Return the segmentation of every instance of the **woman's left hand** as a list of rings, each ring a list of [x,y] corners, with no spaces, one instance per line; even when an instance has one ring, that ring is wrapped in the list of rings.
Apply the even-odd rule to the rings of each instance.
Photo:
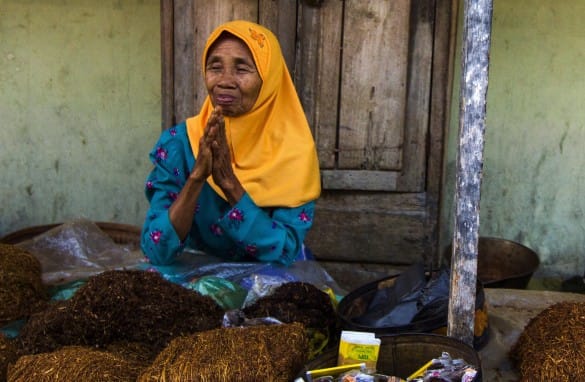
[[[218,107],[220,115],[218,119],[217,128],[214,139],[211,145],[213,155],[212,168],[212,174],[214,182],[221,188],[231,204],[236,204],[244,193],[244,189],[239,181],[233,171],[229,145],[227,139],[224,120],[221,114],[221,108]]]

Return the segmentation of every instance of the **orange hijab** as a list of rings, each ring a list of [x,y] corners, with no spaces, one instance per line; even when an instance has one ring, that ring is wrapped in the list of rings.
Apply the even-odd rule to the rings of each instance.
[[[250,111],[238,117],[224,117],[227,139],[231,149],[234,173],[257,205],[268,206],[296,207],[317,198],[321,191],[318,159],[314,141],[302,107],[284,60],[277,38],[267,29],[257,24],[246,21],[231,21],[218,27],[208,38],[202,57],[204,72],[206,65],[206,58],[209,48],[222,32],[227,32],[241,39],[250,49],[260,76],[263,82],[258,98]],[[200,139],[203,134],[207,121],[213,110],[213,106],[208,95],[205,100],[199,114],[186,120],[189,140],[196,159]],[[207,181],[214,190],[225,199],[224,194],[210,176]]]

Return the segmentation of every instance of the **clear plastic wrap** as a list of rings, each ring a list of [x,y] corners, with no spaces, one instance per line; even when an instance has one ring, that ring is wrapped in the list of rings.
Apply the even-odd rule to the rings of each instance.
[[[64,284],[89,277],[107,270],[120,269],[126,269],[138,267],[144,262],[144,257],[140,251],[133,250],[128,246],[118,244],[93,222],[85,219],[77,219],[60,225],[30,239],[16,244],[36,256],[41,264],[43,282],[50,285]]]
[[[310,283],[323,290],[330,290],[337,296],[344,296],[346,293],[316,260],[300,260],[287,267],[282,265],[268,263],[227,261],[221,258],[206,254],[200,251],[186,249],[176,260],[172,265],[162,266],[149,265],[149,269],[159,272],[168,280],[188,287],[204,276],[215,276],[238,284],[250,292],[244,305],[248,305],[253,300],[269,294],[276,287],[283,283],[296,281]]]

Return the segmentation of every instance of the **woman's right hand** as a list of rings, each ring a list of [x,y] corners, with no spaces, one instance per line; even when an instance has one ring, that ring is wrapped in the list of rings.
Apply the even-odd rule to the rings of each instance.
[[[220,130],[221,116],[221,108],[216,107],[208,120],[204,133],[199,142],[199,148],[195,166],[191,174],[192,177],[199,181],[204,181],[212,174],[213,162],[212,143],[216,140]]]

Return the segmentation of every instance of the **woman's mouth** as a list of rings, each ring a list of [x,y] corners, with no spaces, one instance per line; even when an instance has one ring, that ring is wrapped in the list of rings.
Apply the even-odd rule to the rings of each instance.
[[[232,104],[235,100],[235,98],[234,96],[224,95],[219,95],[215,97],[216,104],[219,105],[228,105]]]

